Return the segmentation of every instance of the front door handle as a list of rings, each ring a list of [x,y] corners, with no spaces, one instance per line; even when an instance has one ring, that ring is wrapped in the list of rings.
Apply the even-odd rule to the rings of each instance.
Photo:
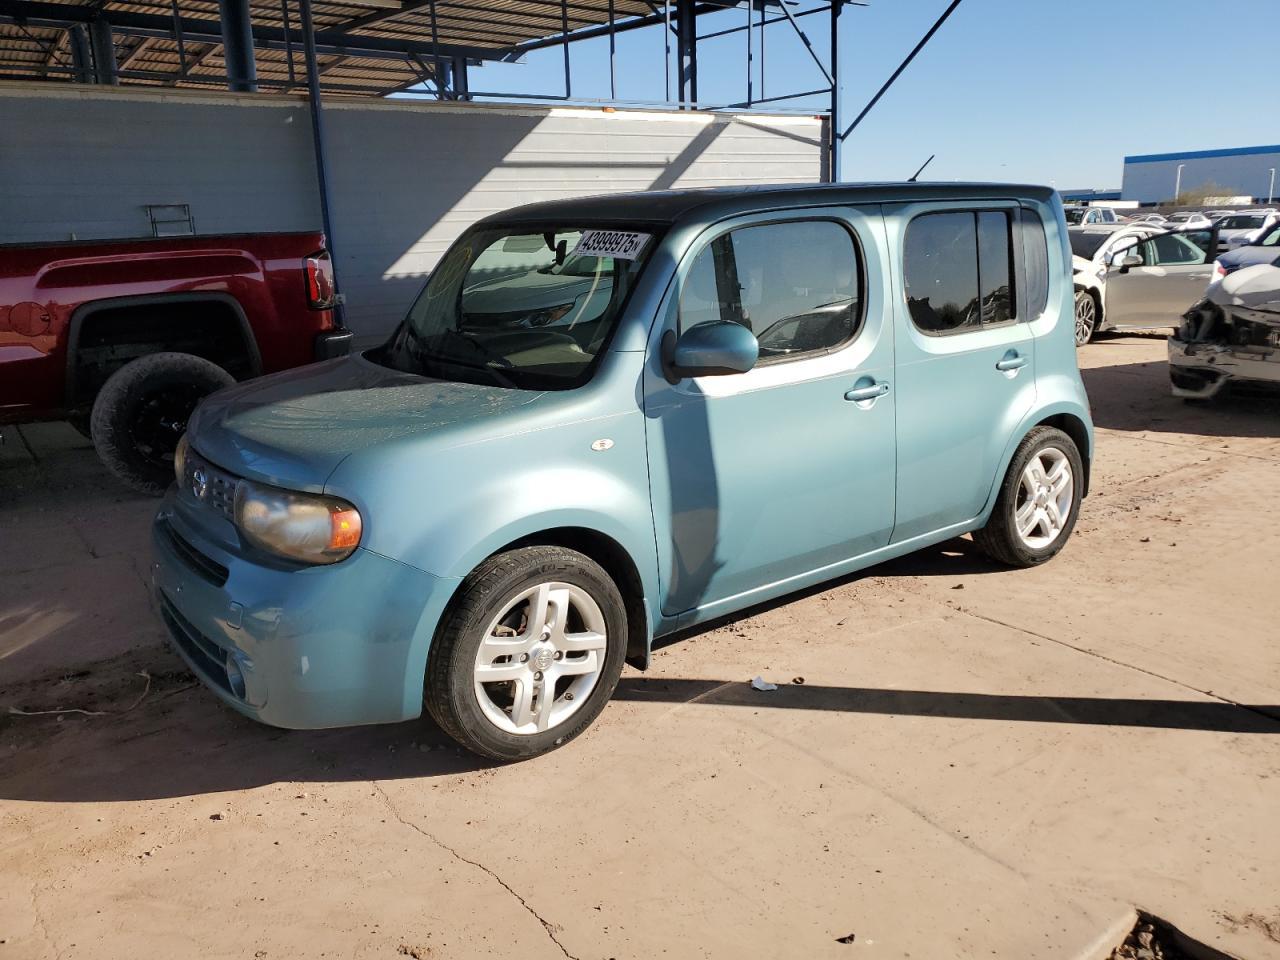
[[[885,395],[890,391],[889,382],[873,382],[869,385],[855,388],[848,391],[843,395],[846,400],[856,402],[873,400]]]
[[[1006,372],[1016,370],[1024,366],[1028,363],[1028,358],[1014,351],[1011,351],[995,364],[997,371]]]

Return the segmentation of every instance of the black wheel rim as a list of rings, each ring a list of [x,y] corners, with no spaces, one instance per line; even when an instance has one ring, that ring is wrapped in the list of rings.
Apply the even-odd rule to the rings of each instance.
[[[170,469],[178,441],[186,429],[187,423],[196,405],[206,392],[194,384],[172,384],[148,392],[134,410],[129,426],[130,439],[137,454],[144,463],[157,470]]]

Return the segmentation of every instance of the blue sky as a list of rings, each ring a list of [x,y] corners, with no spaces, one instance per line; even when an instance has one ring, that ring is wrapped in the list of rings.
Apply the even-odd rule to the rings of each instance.
[[[905,179],[932,153],[938,154],[926,175],[934,179],[1001,179],[1052,182],[1060,188],[1119,187],[1123,155],[1276,143],[1280,138],[1280,74],[1274,67],[1280,2],[1267,0],[966,0],[844,146],[843,179]],[[870,8],[847,7],[841,18],[842,111],[851,120],[945,7],[947,0],[873,0]],[[618,36],[618,97],[644,100],[664,98],[662,29],[655,27]],[[745,96],[745,32],[699,44],[701,100],[730,103]],[[560,49],[531,53],[523,64],[472,67],[471,88],[560,93],[564,87]],[[825,82],[789,26],[768,27],[765,85],[769,95],[817,88]],[[607,42],[582,41],[571,46],[575,96],[608,97]],[[700,17],[701,34],[744,22],[743,10]],[[827,42],[826,16],[801,19],[825,61]]]

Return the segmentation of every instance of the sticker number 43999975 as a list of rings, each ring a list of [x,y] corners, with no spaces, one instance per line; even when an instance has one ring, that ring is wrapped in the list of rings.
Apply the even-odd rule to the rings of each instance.
[[[573,256],[611,257],[616,259],[633,260],[640,255],[651,235],[646,233],[608,230],[585,230],[573,252]]]

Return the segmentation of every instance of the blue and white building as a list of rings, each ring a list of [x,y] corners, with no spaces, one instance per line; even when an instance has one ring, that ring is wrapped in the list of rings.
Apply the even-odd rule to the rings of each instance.
[[[1248,196],[1264,202],[1276,198],[1277,173],[1280,168],[1280,145],[1127,156],[1124,160],[1122,195],[1125,199],[1148,203],[1171,201],[1179,188],[1184,191],[1196,189],[1208,183],[1219,185],[1223,195]]]

